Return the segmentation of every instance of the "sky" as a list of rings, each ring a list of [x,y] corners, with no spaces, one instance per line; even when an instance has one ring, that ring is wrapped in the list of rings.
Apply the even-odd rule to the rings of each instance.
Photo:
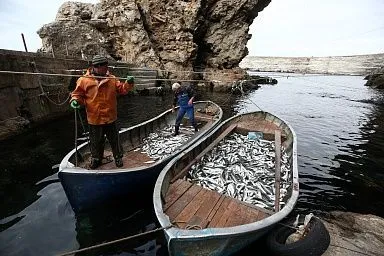
[[[247,45],[250,56],[340,56],[379,53],[384,53],[384,0],[323,0],[319,1],[311,0],[274,0],[260,13],[251,26],[249,32],[252,36]],[[0,49],[4,49],[24,51],[24,47],[21,35],[23,32],[26,42],[28,51],[34,52],[41,47],[41,40],[36,32],[44,25],[54,21],[59,7],[66,1],[58,0],[39,0],[35,1],[23,0],[0,0]],[[99,0],[78,0],[77,2],[97,3]]]

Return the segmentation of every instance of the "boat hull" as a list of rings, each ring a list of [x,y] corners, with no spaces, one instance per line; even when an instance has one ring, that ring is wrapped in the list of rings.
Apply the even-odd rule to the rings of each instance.
[[[184,238],[180,239],[174,238],[168,240],[168,246],[169,254],[175,256],[184,256],[188,255],[203,256],[226,256],[231,255],[237,252],[256,241],[262,236],[268,232],[273,226],[272,225],[262,230],[258,230],[254,232],[246,233],[240,235],[228,234],[230,235],[217,236],[201,238]]]
[[[231,255],[257,240],[271,229],[292,211],[298,199],[299,189],[297,162],[297,142],[295,133],[290,125],[276,116],[266,112],[259,111],[237,115],[222,122],[207,135],[199,140],[192,146],[171,160],[160,173],[155,186],[153,198],[154,207],[157,218],[164,230],[168,245],[169,256],[201,255]],[[196,215],[191,213],[187,214],[181,209],[178,214],[173,213],[177,207],[171,208],[175,205],[182,205],[187,196],[176,196],[181,199],[175,199],[176,190],[172,186],[186,176],[185,171],[191,167],[191,162],[196,161],[210,150],[231,131],[233,126],[239,131],[263,131],[264,136],[276,138],[276,130],[283,133],[284,143],[282,143],[289,157],[291,166],[291,184],[289,195],[285,201],[285,205],[278,210],[272,211],[264,217],[255,221],[244,222],[231,226],[208,225],[216,215],[203,215],[202,212],[226,212],[228,208],[223,208],[219,205],[216,206],[205,204],[203,209],[203,204],[198,204],[190,199],[188,206],[193,205],[190,209],[195,209]],[[193,225],[197,219],[203,226]],[[185,224],[184,228],[179,227],[179,222]],[[190,229],[186,226],[194,226],[199,229]],[[190,188],[197,186],[191,183]],[[187,194],[190,190],[181,195]],[[234,215],[240,212],[233,212]]]
[[[58,176],[73,210],[77,213],[93,209],[104,208],[110,205],[117,206],[128,201],[133,208],[139,209],[143,202],[150,204],[156,179],[163,168],[174,157],[211,131],[221,122],[222,114],[222,109],[215,103],[208,101],[195,102],[195,109],[203,109],[209,107],[217,110],[216,114],[210,117],[199,132],[193,134],[191,138],[177,150],[163,159],[153,163],[145,163],[128,168],[117,170],[115,166],[108,169],[90,170],[76,164],[79,158],[77,155],[82,155],[90,157],[88,143],[86,142],[74,149],[65,156],[60,165]],[[126,154],[131,153],[142,146],[142,141],[151,133],[166,126],[174,124],[175,118],[177,113],[169,110],[156,117],[140,124],[126,129],[120,132],[120,139],[123,145],[127,147]],[[81,159],[83,166],[88,162],[83,159]],[[129,156],[126,156],[128,164],[130,161]],[[137,158],[130,162],[137,162]],[[112,161],[109,165],[114,166]]]
[[[168,162],[162,162],[161,164],[138,171],[121,170],[114,172],[102,172],[92,173],[85,171],[79,171],[75,169],[66,169],[66,172],[61,171],[58,175],[68,199],[72,207],[75,212],[81,212],[88,209],[99,208],[103,208],[107,205],[112,206],[117,206],[128,202],[138,206],[145,201],[150,201],[154,184],[158,175],[162,169]]]

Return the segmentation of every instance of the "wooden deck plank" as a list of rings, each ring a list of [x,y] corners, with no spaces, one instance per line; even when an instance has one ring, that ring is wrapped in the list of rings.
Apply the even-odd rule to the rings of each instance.
[[[226,223],[227,223],[229,219],[233,217],[234,213],[234,210],[237,209],[237,205],[235,201],[230,199],[228,200],[230,201],[228,205],[225,209],[223,214],[217,224],[217,227],[227,227]]]
[[[172,188],[176,189],[179,185],[183,183],[183,180],[182,179],[178,179],[178,180],[171,184],[170,188]],[[170,192],[171,194],[171,191]]]
[[[210,223],[220,207],[223,202],[225,198],[225,196],[221,194],[220,193],[220,197],[214,206],[212,210],[208,216],[207,218],[208,222],[209,223]]]
[[[201,228],[205,228],[208,224],[208,217],[211,212],[214,208],[216,204],[219,200],[220,198],[220,194],[214,191],[203,189],[207,191],[207,192],[197,212],[189,219],[188,224],[194,226],[200,226]]]
[[[189,189],[193,184],[187,181],[185,181],[181,179],[178,179],[179,183],[174,182],[170,187],[167,193],[165,200],[166,200],[165,203],[164,208],[166,212],[167,210],[167,209]]]
[[[218,209],[216,213],[213,217],[211,222],[208,225],[208,227],[218,227],[218,224],[221,218],[228,206],[231,200],[227,197],[225,197],[222,203]]]
[[[166,214],[168,215],[171,220],[174,220],[176,216],[180,214],[181,212],[193,199],[202,189],[202,187],[198,186],[192,186],[179,198],[166,210]]]
[[[170,218],[171,222],[175,222],[180,228],[191,228],[200,229],[210,227],[230,227],[254,222],[265,218],[272,214],[265,211],[265,210],[238,200],[201,187],[197,184],[193,184],[187,181],[182,180],[172,184],[167,194],[166,200],[171,200],[172,204],[164,211]]]
[[[269,215],[267,213],[263,212],[259,212],[257,217],[257,221],[260,220],[267,218]]]
[[[244,219],[243,221],[247,223],[251,223],[259,220],[259,216],[263,216],[264,212],[258,211],[256,211],[251,208],[247,207],[243,217]],[[267,214],[266,216],[268,216]]]
[[[208,190],[202,189],[184,209],[176,217],[173,221],[177,226],[181,228],[185,228],[188,225],[198,225],[199,223],[196,224],[190,223],[190,220],[203,205],[204,199],[207,195],[209,191]]]
[[[234,208],[233,206],[231,217],[231,218],[228,219],[225,225],[226,226],[234,226],[241,225],[247,223],[249,223],[248,220],[245,215],[249,208],[244,205],[240,204],[236,204]]]

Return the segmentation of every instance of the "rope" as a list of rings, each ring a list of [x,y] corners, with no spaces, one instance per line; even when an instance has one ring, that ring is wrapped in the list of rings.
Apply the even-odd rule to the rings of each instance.
[[[75,167],[79,166],[78,165],[78,155],[77,142],[78,136],[77,121],[77,109],[74,109],[75,121],[75,149],[76,153],[75,160]]]
[[[109,66],[110,68],[117,69],[124,69],[137,70],[143,72],[153,72],[154,70],[163,72],[178,73],[184,73],[203,74],[214,74],[221,73],[219,74],[231,75],[235,73],[231,72],[222,72],[204,71],[197,71],[189,70],[191,71],[185,70],[167,70],[163,69],[137,68],[131,68],[128,66]],[[78,71],[77,69],[76,71]]]
[[[38,96],[45,96],[51,103],[55,105],[60,106],[64,104],[69,100],[70,96],[70,95],[62,102],[61,103],[57,103],[48,97],[48,95],[45,91],[41,82],[41,80],[39,77],[38,82],[39,86],[41,90],[41,94]],[[35,62],[32,62],[33,66],[33,73],[39,73],[37,69],[36,64]],[[58,94],[58,100],[60,95],[61,94]]]
[[[187,225],[185,228],[185,229],[190,230],[202,230],[203,228],[199,225]]]
[[[142,233],[134,235],[119,239],[108,242],[103,243],[98,245],[92,246],[85,248],[69,252],[63,253],[64,254],[59,254],[56,256],[61,256],[72,255],[76,253],[87,251],[97,248],[103,247],[109,245],[117,243],[131,239],[139,237],[160,231],[173,227],[170,225],[168,226],[159,228]]]
[[[254,101],[249,98],[247,99],[252,103],[258,108],[261,109],[259,110],[264,112],[264,110],[259,107]]]
[[[69,93],[67,97],[63,102],[59,103],[57,103],[48,97],[46,93],[42,93],[44,94],[41,94],[41,96],[45,96],[52,104],[59,106],[66,104],[70,97]],[[60,95],[59,93],[58,96]]]
[[[243,83],[247,80],[242,80],[240,84],[240,89],[241,87],[240,93],[241,91],[241,96],[243,96],[244,98],[245,94],[245,93],[243,89]],[[253,104],[259,109],[264,112],[263,109],[258,106],[254,101],[249,98],[246,100],[248,100]]]
[[[79,115],[79,119],[83,130],[83,134],[86,135],[87,134],[84,123],[80,112]],[[89,140],[89,135],[88,138]]]
[[[42,75],[51,76],[70,77],[85,77],[85,75],[81,75],[63,74],[48,73],[38,72],[30,72],[16,71],[12,71],[0,70],[0,74],[16,74],[35,75]],[[207,82],[207,80],[197,80],[189,79],[183,80],[177,79],[157,78],[149,78],[151,79],[146,79],[144,80],[151,81],[171,81],[190,82]],[[95,78],[99,78],[104,79],[107,77],[101,76],[93,76]],[[124,80],[127,78],[125,77],[115,77],[115,79],[119,79]],[[216,81],[221,82],[223,81],[216,80]]]
[[[204,80],[190,79],[179,80],[181,79],[160,78],[154,78],[151,76],[136,76],[136,78],[143,78],[143,80],[150,81],[167,81],[188,82],[201,82],[203,83],[211,81],[212,82],[222,82],[229,83],[238,80],[212,80],[208,79]],[[52,73],[34,72],[14,71],[4,70],[0,70],[0,74],[14,74],[35,75],[55,76],[62,77],[85,77],[85,75],[66,74]],[[127,78],[125,77],[115,77],[115,79],[125,80]],[[101,76],[93,76],[95,78],[99,78],[104,79],[107,77]],[[253,81],[257,79],[249,79],[247,80],[241,80],[244,81]],[[44,91],[43,94],[45,93]]]
[[[201,230],[204,228],[201,226],[196,224],[192,225],[187,224],[188,223],[189,222],[185,221],[179,220],[181,221],[176,221],[172,222],[172,225],[177,227],[178,228],[189,230]],[[180,224],[181,223],[186,224],[184,228],[180,227],[178,224],[178,223]]]

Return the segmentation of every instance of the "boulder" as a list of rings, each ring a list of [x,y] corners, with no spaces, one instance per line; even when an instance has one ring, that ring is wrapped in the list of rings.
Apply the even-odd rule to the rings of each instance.
[[[373,255],[383,255],[384,241],[384,219],[378,216],[367,214],[368,215],[348,212],[335,211],[328,214],[328,216],[322,218],[323,222],[330,234],[331,240],[330,245],[327,250],[322,256],[350,256]]]
[[[377,69],[372,72],[367,76],[365,78],[367,81],[365,85],[368,86],[375,88],[382,89],[384,89],[384,67]]]

